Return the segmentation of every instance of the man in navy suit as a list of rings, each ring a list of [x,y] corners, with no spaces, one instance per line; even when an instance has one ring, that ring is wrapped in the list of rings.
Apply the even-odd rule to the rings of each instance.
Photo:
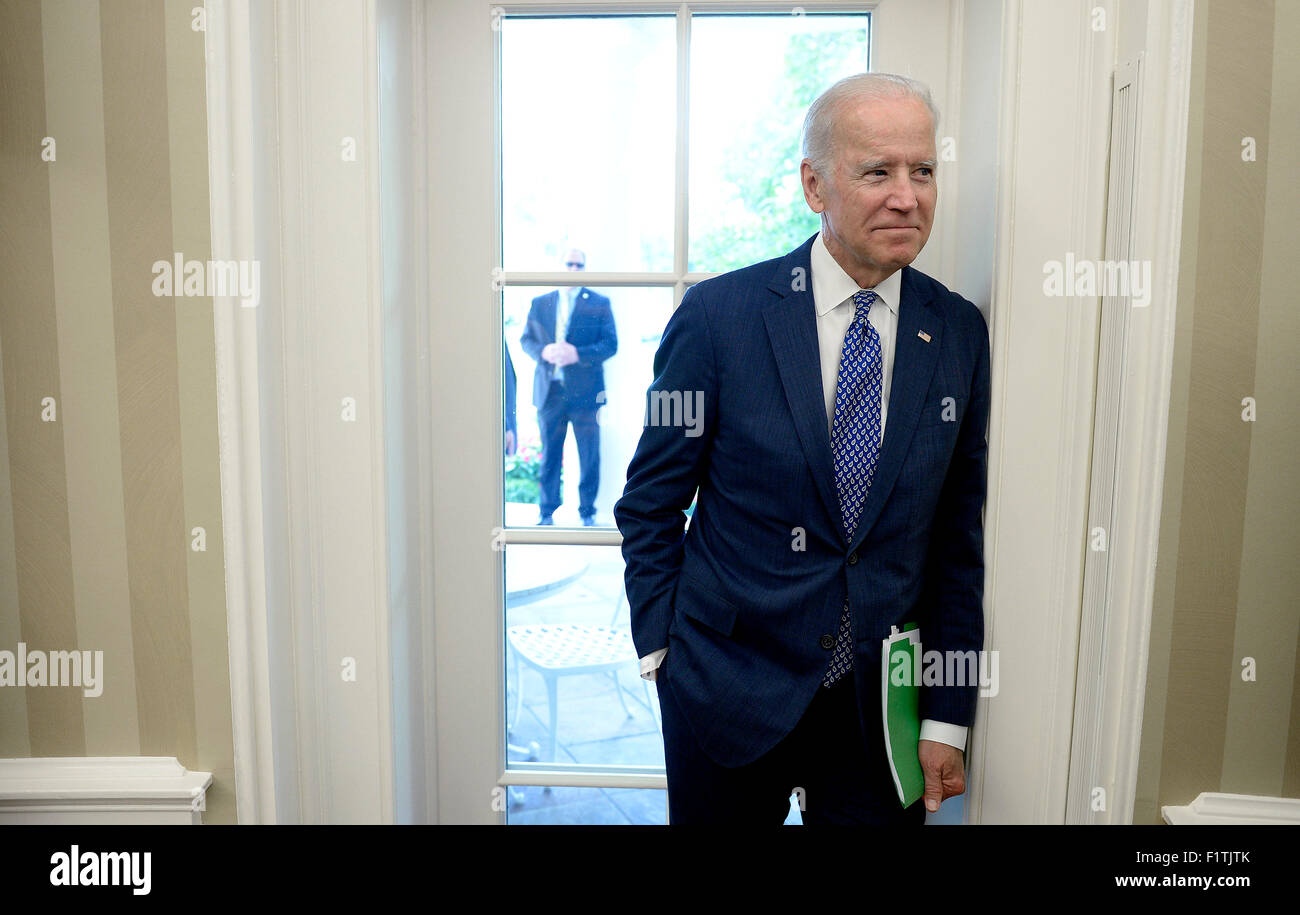
[[[922,685],[919,757],[925,776],[925,802],[902,808],[888,770],[880,721],[881,643],[895,625],[918,622],[924,650],[978,652],[983,646],[982,510],[986,488],[986,429],[990,400],[988,331],[977,307],[910,265],[929,238],[937,199],[935,137],[938,117],[925,86],[903,77],[866,73],[835,84],[811,106],[804,124],[803,193],[821,218],[820,232],[786,255],[692,285],[666,327],[655,361],[645,427],[614,513],[622,538],[632,630],[644,676],[656,681],[662,713],[671,822],[782,823],[792,791],[802,789],[804,823],[919,824],[943,799],[965,791],[963,751],[979,684]],[[663,416],[674,393],[702,408],[702,419],[686,430]],[[689,528],[683,515],[697,498]]]
[[[583,287],[573,285],[533,298],[521,342],[523,350],[536,360],[532,401],[537,408],[542,450],[540,474],[540,525],[553,524],[553,512],[561,505],[560,478],[564,444],[570,423],[573,427],[580,461],[579,494],[579,514],[585,527],[594,525],[600,470],[600,444],[597,411],[606,402],[603,363],[617,352],[617,336],[609,298]],[[565,267],[572,272],[585,269],[585,253],[574,248],[566,254]]]

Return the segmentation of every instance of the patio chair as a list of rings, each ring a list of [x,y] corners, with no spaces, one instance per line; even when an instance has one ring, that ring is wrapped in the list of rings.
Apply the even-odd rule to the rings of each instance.
[[[561,623],[555,624],[529,624],[511,627],[507,631],[508,644],[512,650],[516,691],[515,708],[509,726],[510,731],[514,730],[522,710],[523,690],[520,661],[542,675],[546,685],[549,712],[550,760],[554,762],[558,751],[558,682],[561,677],[605,673],[612,679],[619,702],[628,718],[634,717],[623,697],[625,691],[649,710],[661,734],[663,724],[654,710],[647,681],[639,677],[639,661],[629,629],[617,625],[628,605],[625,593],[621,589],[609,626]],[[621,684],[618,672],[630,667],[640,681],[645,698],[641,699]]]

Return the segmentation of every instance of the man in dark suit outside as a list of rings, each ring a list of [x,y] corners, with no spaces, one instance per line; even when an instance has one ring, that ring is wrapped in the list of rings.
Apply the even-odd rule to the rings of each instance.
[[[936,112],[926,87],[902,76],[863,74],[840,81],[812,104],[804,124],[803,191],[810,208],[821,216],[820,232],[784,256],[692,285],[666,327],[655,361],[645,427],[614,513],[623,541],[632,630],[644,677],[656,680],[662,715],[671,822],[782,823],[793,791],[802,789],[804,822],[918,825],[943,799],[964,792],[964,749],[979,682],[921,685],[919,758],[925,777],[924,801],[903,809],[889,773],[881,730],[881,644],[893,627],[916,621],[925,651],[978,653],[983,647],[982,509],[986,490],[986,430],[990,401],[988,330],[976,306],[909,266],[929,238],[937,199]],[[690,431],[664,419],[674,394],[702,406],[703,422]],[[696,509],[684,534],[684,511],[695,497]]]
[[[540,475],[540,525],[553,525],[553,513],[561,505],[560,480],[564,444],[569,424],[573,426],[580,462],[579,513],[584,526],[594,526],[600,471],[600,444],[597,411],[606,402],[603,363],[617,352],[617,336],[609,298],[583,287],[573,285],[533,298],[521,342],[524,351],[537,361],[533,387],[533,402],[537,409],[542,448]],[[565,268],[571,271],[585,270],[585,253],[573,248],[566,253]]]

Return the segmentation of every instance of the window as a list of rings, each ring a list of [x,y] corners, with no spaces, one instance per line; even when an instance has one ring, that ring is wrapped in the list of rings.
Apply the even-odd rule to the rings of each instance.
[[[507,781],[513,783],[507,816],[510,823],[663,823],[663,750],[655,686],[641,679],[630,632],[619,535],[611,516],[640,434],[655,353],[665,324],[689,285],[716,273],[785,254],[817,230],[799,187],[799,133],[808,104],[839,77],[868,70],[868,13],[693,13],[688,7],[661,14],[538,15],[505,10],[500,29],[500,246],[505,414],[503,481]]]

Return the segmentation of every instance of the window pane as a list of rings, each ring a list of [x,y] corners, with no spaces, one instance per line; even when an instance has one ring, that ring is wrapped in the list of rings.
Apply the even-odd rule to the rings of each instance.
[[[662,767],[664,762],[657,693],[654,684],[639,677],[639,662],[631,638],[628,604],[624,595],[624,566],[618,546],[507,545],[505,556],[507,683],[505,716],[507,724],[508,764],[524,760],[570,764]]]
[[[557,787],[549,789],[530,787],[510,788],[511,802],[507,812],[507,825],[667,825],[666,791],[649,789],[614,789]]]
[[[503,267],[508,271],[558,270],[564,246],[574,245],[585,250],[591,271],[667,271],[672,269],[675,102],[675,19],[662,17],[608,17],[506,18],[502,23],[502,133]]]
[[[799,181],[800,132],[805,111],[818,94],[842,77],[868,70],[868,16],[726,16],[697,16],[692,20],[690,110],[690,271],[721,272],[784,254],[816,232],[820,222],[805,203]],[[736,67],[737,47],[745,48],[744,67]]]
[[[672,309],[672,288],[610,287],[596,289],[579,286],[564,335],[584,361],[575,366],[562,366],[558,385],[553,365],[542,356],[543,347],[554,340],[558,290],[534,287],[506,287],[503,292],[503,324],[509,361],[505,366],[507,430],[513,365],[515,398],[515,454],[505,453],[505,520],[507,526],[534,526],[548,510],[555,526],[582,527],[582,516],[594,510],[594,526],[613,527],[612,507],[622,494],[627,469],[643,428],[647,389],[653,379],[653,357]],[[609,342],[616,339],[615,354],[598,363]]]

